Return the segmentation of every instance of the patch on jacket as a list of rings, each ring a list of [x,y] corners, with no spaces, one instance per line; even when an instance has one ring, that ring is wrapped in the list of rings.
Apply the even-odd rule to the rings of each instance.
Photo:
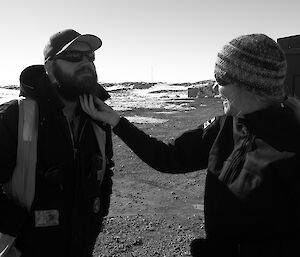
[[[54,209],[52,210],[41,210],[35,211],[35,227],[46,227],[59,225],[59,211]]]
[[[216,119],[214,116],[213,118],[203,123],[203,129],[205,129],[213,123]]]

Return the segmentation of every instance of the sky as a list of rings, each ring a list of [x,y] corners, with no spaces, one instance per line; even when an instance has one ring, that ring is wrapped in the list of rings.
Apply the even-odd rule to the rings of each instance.
[[[225,43],[240,35],[254,33],[263,33],[274,39],[300,34],[299,0],[202,0],[62,0],[3,0],[0,4],[0,38],[1,46],[0,71],[0,86],[19,84],[19,76],[22,70],[28,66],[35,64],[43,64],[43,49],[52,34],[64,29],[72,28],[82,34],[94,34],[101,38],[103,44],[101,48],[97,50],[95,64],[100,82],[113,83],[135,81],[176,83],[193,82],[214,78],[214,64],[217,53]]]

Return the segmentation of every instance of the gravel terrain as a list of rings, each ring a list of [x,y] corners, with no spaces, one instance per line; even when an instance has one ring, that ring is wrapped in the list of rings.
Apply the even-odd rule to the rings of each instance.
[[[190,256],[190,243],[194,238],[205,237],[203,214],[203,196],[205,180],[205,170],[176,175],[164,174],[154,170],[139,160],[132,152],[118,137],[113,135],[115,167],[114,184],[110,212],[104,223],[103,232],[99,234],[94,251],[94,256],[108,257],[113,256]],[[191,129],[211,118],[222,113],[222,109],[220,101],[216,99],[199,99],[189,104],[197,108],[186,111],[170,112],[160,109],[145,109],[141,108],[122,112],[123,116],[140,116],[168,120],[163,123],[140,123],[136,125],[148,133],[166,142],[172,138],[177,136],[187,129]]]

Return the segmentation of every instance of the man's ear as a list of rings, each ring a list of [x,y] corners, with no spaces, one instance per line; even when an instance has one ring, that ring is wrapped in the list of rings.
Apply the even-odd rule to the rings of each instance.
[[[53,62],[49,60],[45,62],[44,65],[45,70],[47,75],[48,75],[49,79],[52,83],[57,83],[57,82],[53,73]]]

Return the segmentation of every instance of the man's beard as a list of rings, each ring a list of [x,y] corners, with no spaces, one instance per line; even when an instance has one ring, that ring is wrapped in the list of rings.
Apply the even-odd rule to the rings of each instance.
[[[97,89],[99,86],[97,82],[97,72],[92,69],[86,66],[84,66],[78,70],[72,75],[67,74],[61,70],[61,68],[54,64],[53,69],[53,74],[55,77],[58,84],[57,91],[64,99],[72,101],[77,101],[79,96],[83,94],[89,94],[96,95]],[[89,72],[90,74],[86,76],[81,76],[81,73],[86,73]]]

